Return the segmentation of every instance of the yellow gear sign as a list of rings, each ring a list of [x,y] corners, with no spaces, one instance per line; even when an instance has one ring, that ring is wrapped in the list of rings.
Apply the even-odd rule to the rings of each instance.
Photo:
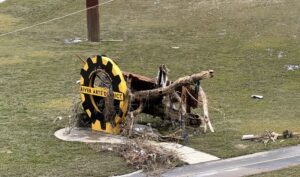
[[[120,134],[120,126],[121,122],[125,119],[127,113],[128,105],[128,100],[126,96],[127,90],[126,82],[120,69],[117,65],[113,60],[101,55],[97,55],[87,59],[85,64],[81,70],[80,85],[80,96],[82,101],[82,105],[88,115],[91,119],[92,123],[92,129],[94,130],[101,131],[112,134]],[[114,119],[114,123],[106,122],[104,113],[105,105],[105,97],[108,95],[109,89],[112,89],[114,98],[113,100],[114,114],[113,112]],[[99,79],[98,73],[102,73],[110,81],[109,85],[110,88],[103,86],[104,82],[103,80]],[[96,80],[100,83],[97,86]]]

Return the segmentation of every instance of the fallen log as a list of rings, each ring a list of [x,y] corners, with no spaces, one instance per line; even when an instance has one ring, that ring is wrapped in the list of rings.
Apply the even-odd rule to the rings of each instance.
[[[182,86],[185,86],[193,84],[197,81],[205,79],[212,78],[214,73],[213,69],[208,71],[203,71],[199,73],[191,75],[192,76],[187,76],[177,79],[176,81],[165,87],[155,88],[157,89],[146,90],[138,91],[133,93],[132,98],[134,100],[138,99],[139,100],[152,98],[164,95],[167,95],[175,91],[176,91],[176,89]]]

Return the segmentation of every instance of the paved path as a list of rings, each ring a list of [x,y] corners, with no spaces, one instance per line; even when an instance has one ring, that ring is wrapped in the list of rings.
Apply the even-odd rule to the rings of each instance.
[[[100,132],[92,131],[91,129],[85,128],[75,128],[71,129],[65,128],[59,130],[55,132],[55,136],[60,139],[66,141],[93,143],[119,144],[124,144],[130,140],[125,137],[122,136],[105,134]],[[192,148],[175,143],[157,142],[151,141],[147,141],[152,145],[178,154],[179,159],[186,163],[191,164],[197,164],[197,163],[210,161],[219,160],[219,158],[209,154],[202,152],[196,150]]]
[[[249,155],[233,158],[211,162],[202,163],[176,168],[172,170],[165,172],[160,176],[167,177],[237,177],[271,171],[289,167],[291,166],[300,165],[300,145],[297,146],[289,147],[271,151],[257,153]],[[132,177],[139,176],[139,177],[147,175],[141,174],[130,175]]]
[[[168,149],[173,149],[179,153],[179,154],[183,152],[183,156],[189,157],[183,160],[193,164],[173,169],[160,175],[166,177],[236,177],[255,174],[290,167],[288,166],[300,165],[300,145],[271,151],[257,153],[249,155],[233,158],[221,160],[217,160],[217,158],[203,153],[199,152],[195,152],[187,147],[178,145],[168,144],[158,144],[161,146]],[[66,141],[95,142],[101,142],[115,144],[113,143],[121,144],[125,142],[125,138],[120,136],[116,136],[98,133],[94,132],[89,129],[78,129],[74,128],[70,134],[66,134],[66,129],[59,130],[55,134],[57,137]],[[125,176],[132,177],[142,177],[147,175],[141,172],[136,173],[127,175]],[[199,160],[201,161],[201,157],[208,161],[211,160],[215,160],[215,161],[194,164]]]

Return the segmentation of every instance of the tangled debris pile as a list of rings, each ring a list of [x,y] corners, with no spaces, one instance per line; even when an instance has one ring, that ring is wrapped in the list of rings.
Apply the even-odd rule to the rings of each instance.
[[[244,135],[242,136],[242,140],[250,140],[258,142],[263,142],[266,146],[270,141],[275,142],[277,141],[275,140],[281,139],[296,138],[300,138],[300,133],[294,132],[287,130],[283,131],[282,135],[273,131],[266,130],[262,135]]]
[[[161,136],[158,131],[150,126],[146,126],[138,124],[134,125],[133,132],[134,136],[123,144],[114,145],[114,144],[87,143],[88,147],[98,152],[108,151],[115,152],[125,159],[127,164],[132,167],[136,169],[142,169],[149,172],[154,171],[158,171],[175,167],[184,163],[177,157],[176,153],[160,148],[149,143],[149,140],[158,141],[167,140],[171,140],[171,137]],[[90,127],[91,121],[82,108],[80,100],[78,99],[71,108],[72,114],[70,118],[68,127],[71,129],[75,127]]]
[[[120,71],[115,63],[110,59],[104,56],[97,56],[83,60],[84,66],[81,72],[81,79],[76,83],[80,84],[80,96],[82,103],[78,100],[74,101],[74,105],[71,111],[72,113],[68,126],[70,131],[75,127],[92,127],[93,130],[114,134],[120,134],[129,138],[128,142],[117,146],[113,145],[106,146],[99,144],[89,144],[89,147],[97,151],[113,151],[118,153],[126,159],[127,163],[135,168],[150,171],[161,169],[170,168],[182,163],[178,158],[176,153],[151,145],[150,141],[166,141],[187,142],[189,135],[189,129],[193,129],[193,132],[207,132],[207,130],[214,131],[208,112],[208,99],[199,81],[211,78],[215,75],[213,70],[209,70],[182,77],[174,81],[169,81],[169,69],[164,65],[160,65],[156,77],[152,78],[129,72]],[[150,126],[138,127],[137,122],[137,116],[142,113],[150,115],[154,117],[159,117],[165,127],[173,131],[166,135],[162,135]],[[203,115],[193,113],[191,109],[203,108]]]
[[[181,134],[182,135],[174,139],[174,136],[169,137],[157,136],[161,140],[183,140],[188,128],[193,128],[206,133],[208,128],[211,132],[215,132],[208,113],[208,101],[205,93],[200,84],[200,80],[212,78],[214,74],[214,70],[205,71],[180,78],[173,82],[168,80],[169,69],[164,65],[160,65],[156,78],[150,78],[128,72],[122,72],[126,82],[127,91],[124,97],[129,97],[128,110],[126,114],[126,121],[121,122],[123,126],[121,129],[123,135],[132,136],[133,128],[136,123],[136,116],[141,113],[144,113],[156,117],[160,117],[164,124],[164,125],[171,126],[173,130],[180,129]],[[97,110],[102,110],[97,115],[103,114],[104,118],[103,122],[110,122],[112,128],[116,127],[116,112],[120,112],[118,107],[115,107],[115,102],[113,97],[106,96],[103,100],[96,98],[95,97],[93,106],[97,106],[102,105],[101,109],[97,108],[82,109],[80,103],[76,102],[72,111],[72,117],[73,119],[70,123],[77,127],[85,127],[95,123],[94,117],[92,122],[89,118],[92,112],[96,114]],[[203,110],[203,115],[195,114],[190,110],[201,107]],[[99,72],[96,76],[100,79],[100,83],[96,84],[98,87],[102,87],[106,80],[101,77],[99,77]],[[89,110],[89,115],[88,117],[84,110]],[[95,100],[100,101],[96,104]]]
[[[183,163],[179,159],[175,153],[152,145],[146,140],[139,138],[128,140],[125,144],[117,145],[105,145],[101,144],[89,143],[88,146],[89,147],[97,152],[109,151],[116,152],[126,160],[126,163],[136,169],[142,169],[145,171],[157,171],[172,168],[179,165]]]
[[[127,82],[127,86],[129,91],[130,103],[130,108],[126,120],[126,126],[124,127],[127,131],[127,135],[131,136],[133,127],[136,121],[135,117],[139,114],[143,113],[161,118],[165,124],[171,125],[173,129],[180,128],[185,133],[186,127],[196,127],[206,132],[208,128],[211,132],[215,132],[211,123],[208,112],[208,106],[206,94],[200,84],[200,80],[212,78],[214,74],[214,70],[205,71],[180,78],[173,82],[168,79],[170,70],[164,65],[160,65],[156,78],[150,78],[140,75],[128,72],[123,72],[124,77]],[[193,114],[191,110],[199,107],[203,107],[203,116],[197,114]]]

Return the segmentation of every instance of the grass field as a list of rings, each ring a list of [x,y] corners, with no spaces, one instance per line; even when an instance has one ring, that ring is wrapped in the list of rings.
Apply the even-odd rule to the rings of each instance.
[[[266,146],[260,143],[239,141],[243,134],[259,134],[266,130],[281,132],[286,129],[300,132],[300,70],[288,71],[286,65],[300,65],[300,0],[270,0],[266,1],[252,0],[239,1],[235,0],[116,0],[100,8],[101,20],[101,39],[122,39],[124,42],[115,42],[64,44],[64,40],[77,37],[86,38],[86,24],[84,12],[59,20],[0,38],[0,176],[108,176],[125,173],[131,171],[122,159],[114,154],[95,153],[84,144],[63,142],[54,138],[53,133],[67,124],[70,112],[69,108],[78,94],[78,87],[74,82],[79,79],[81,65],[76,56],[86,57],[100,53],[116,59],[121,69],[153,77],[159,64],[166,64],[171,70],[171,79],[203,70],[215,69],[215,78],[203,81],[202,85],[208,96],[210,106],[221,110],[227,114],[225,118],[217,111],[210,109],[210,113],[216,132],[190,138],[189,146],[225,158],[297,144],[299,139],[289,140],[279,143],[272,143]],[[51,0],[47,1],[31,0],[8,0],[0,4],[0,34],[31,25],[85,8],[84,0]],[[249,97],[253,94],[260,94],[265,97],[261,100],[254,100]],[[53,122],[59,116],[64,117],[61,121]],[[180,49],[173,49],[174,45]]]

